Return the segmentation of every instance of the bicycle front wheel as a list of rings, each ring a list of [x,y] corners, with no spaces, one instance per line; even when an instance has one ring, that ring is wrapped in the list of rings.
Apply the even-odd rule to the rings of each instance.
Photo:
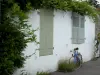
[[[69,60],[69,64],[74,64],[74,70],[76,70],[80,68],[81,66],[82,68],[82,61],[83,63],[82,56],[83,55],[78,55],[78,58],[75,59],[75,57],[71,57]]]
[[[76,63],[74,61],[74,57],[72,56],[69,60],[69,64],[74,63]]]

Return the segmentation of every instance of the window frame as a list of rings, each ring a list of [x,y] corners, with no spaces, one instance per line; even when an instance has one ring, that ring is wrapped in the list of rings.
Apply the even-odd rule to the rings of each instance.
[[[85,42],[85,16],[83,16],[76,13],[75,12],[72,12],[72,44],[83,44]],[[75,36],[74,35],[76,35],[74,34],[75,32],[73,32],[73,28],[75,28],[77,32],[76,33],[77,34],[77,38],[75,39]],[[83,29],[83,37],[80,38],[80,29]],[[77,24],[80,24],[77,26],[74,25],[75,23],[73,23],[73,22],[75,22],[74,19],[76,20],[76,22],[78,22]],[[83,22],[83,27],[82,27],[82,22]],[[79,20],[76,20],[76,19],[79,19]],[[77,16],[79,17],[77,18]],[[82,18],[83,18],[83,21]],[[76,15],[78,15],[76,16]],[[81,40],[81,41],[80,41]],[[76,42],[75,42],[76,41]],[[80,42],[79,41],[80,41]]]

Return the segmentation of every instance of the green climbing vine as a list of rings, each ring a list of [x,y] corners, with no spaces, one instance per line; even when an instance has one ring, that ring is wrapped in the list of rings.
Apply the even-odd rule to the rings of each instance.
[[[89,3],[89,1],[85,1],[79,0],[80,1],[74,0],[23,0],[27,2],[26,3],[24,7],[21,6],[22,9],[23,7],[23,10],[19,10],[19,12],[23,12],[24,16],[26,14],[24,13],[30,11],[28,10],[37,9],[45,8],[48,9],[53,9],[57,10],[57,9],[65,11],[69,11],[76,12],[81,15],[86,15],[90,17],[93,17],[91,18],[95,21],[97,21],[98,17],[98,16],[100,13],[94,6]],[[15,9],[20,7],[19,3],[17,2],[15,1],[17,0],[11,0],[11,3],[12,1],[14,5],[12,6],[16,8]],[[22,14],[19,16],[23,16]],[[16,4],[17,7],[15,7]]]
[[[81,15],[86,15],[90,17],[92,17],[93,20],[96,21],[98,16],[99,13],[100,15],[100,12],[96,10],[96,8],[87,1],[83,1],[79,0],[81,1],[71,0],[38,0],[40,1],[36,0],[28,0],[28,2],[32,4],[30,5],[35,9],[45,8],[50,9],[57,9],[65,11],[71,11],[76,12]]]

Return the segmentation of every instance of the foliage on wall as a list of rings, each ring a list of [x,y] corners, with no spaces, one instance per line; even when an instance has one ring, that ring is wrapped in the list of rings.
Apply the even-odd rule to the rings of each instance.
[[[33,5],[34,9],[46,8],[49,9],[47,8],[52,9],[57,9],[65,11],[68,10],[66,11],[71,11],[76,12],[82,15],[86,15],[90,17],[92,17],[93,20],[96,21],[98,16],[99,13],[100,15],[100,12],[96,10],[96,9],[93,5],[89,4],[91,3],[87,1],[83,1],[79,0],[80,1],[72,0],[38,0],[40,1],[36,0],[28,0],[27,2],[31,4],[32,7]]]
[[[36,40],[36,35],[34,33],[36,30],[31,29],[31,25],[28,25],[27,23],[27,19],[28,17],[26,13],[21,9],[20,8],[17,3],[14,2],[14,0],[2,0],[0,1],[1,3],[1,14],[0,18],[1,16],[0,32],[0,75],[12,75],[14,71],[18,68],[21,68],[23,66],[25,59],[24,54],[22,53],[26,47],[27,46],[27,42],[31,42],[32,41],[37,43]],[[28,8],[28,3],[27,5],[27,10]]]
[[[92,17],[93,20],[96,21],[98,16],[99,13],[100,15],[100,12],[94,7],[95,6],[91,4],[90,1],[84,1],[78,0],[80,1],[74,0],[11,0],[9,1],[11,5],[12,3],[13,5],[13,7],[19,8],[17,11],[18,12],[23,12],[24,15],[26,13],[24,12],[34,9],[38,9],[42,8],[51,9],[57,9],[65,11],[71,11],[76,12],[82,15],[86,15],[90,17]],[[15,13],[17,12],[15,11],[17,9],[14,9]],[[20,16],[22,16],[21,14]],[[20,10],[21,8],[21,11]]]
[[[12,24],[11,24],[9,19],[6,19],[5,22],[0,25],[0,75],[9,75],[10,74],[11,75],[16,68],[19,68],[23,66],[24,60],[25,60],[23,55],[22,52],[26,46],[25,39],[24,40],[25,35],[21,32]]]
[[[27,42],[31,42],[32,41],[38,43],[36,40],[36,35],[34,34],[36,30],[32,29],[31,30],[31,25],[28,24],[28,14],[30,10],[44,8],[49,9],[53,9],[58,10],[56,9],[62,10],[66,12],[67,11],[71,11],[76,12],[82,15],[87,15],[93,18],[93,19],[95,22],[99,13],[94,6],[90,5],[89,2],[83,1],[67,0],[1,0],[2,3],[1,8],[2,12],[1,10],[2,15],[1,17],[2,19],[0,27],[0,56],[0,75],[7,75],[12,74],[16,67],[17,68],[22,67],[23,65],[24,60],[25,60],[23,56],[22,52],[27,45]]]
[[[98,1],[96,0],[88,0],[88,2],[92,5],[97,8],[100,8],[100,5]]]

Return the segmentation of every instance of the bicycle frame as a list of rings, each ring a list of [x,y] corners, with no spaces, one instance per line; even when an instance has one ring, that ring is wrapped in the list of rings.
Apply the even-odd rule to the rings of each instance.
[[[77,61],[79,61],[78,54],[79,54],[78,51],[74,50],[74,62],[76,65]]]
[[[74,48],[74,51],[72,55],[73,58],[74,56],[74,62],[75,64],[79,61],[78,54],[79,56],[78,48],[76,51]],[[72,52],[72,51],[71,50],[71,52]]]

